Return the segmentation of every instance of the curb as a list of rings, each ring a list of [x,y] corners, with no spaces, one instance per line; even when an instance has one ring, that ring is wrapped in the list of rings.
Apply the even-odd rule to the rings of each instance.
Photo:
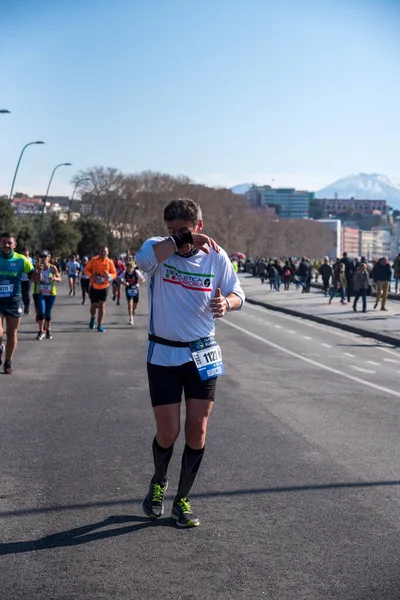
[[[364,337],[371,338],[398,347],[400,346],[400,339],[377,332],[346,324],[333,321],[326,318],[297,311],[289,308],[277,306],[266,302],[256,300],[246,297],[246,302],[266,308],[273,311],[279,312],[332,327],[344,330]]]

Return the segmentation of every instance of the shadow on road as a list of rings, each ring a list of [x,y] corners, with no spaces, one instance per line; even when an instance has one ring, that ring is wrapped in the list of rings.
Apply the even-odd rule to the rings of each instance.
[[[124,535],[150,527],[157,526],[171,527],[176,528],[174,521],[170,519],[151,520],[145,517],[131,516],[110,516],[103,521],[79,527],[69,530],[42,537],[36,540],[4,543],[0,544],[0,555],[6,555],[24,553],[43,550],[80,545],[98,540],[107,539]],[[108,527],[112,525],[120,525],[127,523],[135,523],[127,526],[104,530],[100,530],[101,528]]]
[[[259,495],[283,493],[318,491],[330,490],[337,491],[351,489],[365,489],[379,487],[391,487],[400,486],[400,480],[388,480],[384,481],[348,482],[317,484],[272,487],[268,488],[256,488],[198,493],[191,494],[191,498],[233,497],[236,496]],[[98,508],[119,506],[123,506],[142,503],[143,497],[138,498],[134,498],[83,503],[61,506],[54,506],[35,508],[20,509],[0,512],[0,518],[3,518],[36,514],[44,514],[48,513],[91,508]],[[128,517],[134,519],[139,520],[139,517]],[[170,500],[174,497],[170,495]]]

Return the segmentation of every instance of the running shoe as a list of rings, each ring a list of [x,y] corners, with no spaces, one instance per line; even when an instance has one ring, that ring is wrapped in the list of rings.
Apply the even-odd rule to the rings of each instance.
[[[92,317],[90,320],[89,324],[89,328],[93,330],[95,326],[95,321],[96,321],[95,317]]]
[[[115,293],[112,297],[112,300],[115,301],[116,300],[116,296]]]
[[[105,327],[104,329],[103,325],[98,325],[97,329],[99,333],[100,332],[104,332],[105,331]]]
[[[50,339],[51,341],[52,337],[52,334],[50,330],[47,330],[46,335],[46,339]]]
[[[152,480],[150,484],[149,491],[147,495],[142,504],[142,508],[145,514],[151,518],[156,519],[160,517],[164,514],[164,502],[163,502],[165,493],[168,487],[168,482],[165,482],[165,484],[156,483]]]
[[[5,347],[4,344],[1,344],[0,347],[0,365],[2,364],[3,360],[2,358],[5,351]]]
[[[8,374],[9,375],[13,374],[13,371],[11,361],[7,361],[7,359],[4,364],[4,374]]]
[[[116,302],[117,306],[120,306],[120,300],[117,300],[117,304]]]
[[[129,321],[129,325],[133,326],[134,325],[134,321],[133,316]]]
[[[84,299],[82,302],[82,305],[86,305],[86,301]]]
[[[188,497],[180,499],[174,503],[171,515],[171,518],[175,520],[178,527],[185,528],[198,527],[200,524],[198,517],[192,512]]]
[[[69,296],[72,296],[73,294],[73,290],[71,289],[69,293]]]
[[[45,333],[43,332],[39,332],[37,335],[36,339],[40,341],[44,339],[45,337]]]
[[[74,290],[72,295],[75,296],[76,294]]]

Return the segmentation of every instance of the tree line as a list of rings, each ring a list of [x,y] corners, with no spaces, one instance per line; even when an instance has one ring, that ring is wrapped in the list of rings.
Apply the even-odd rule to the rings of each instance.
[[[88,178],[80,189],[81,196],[72,207],[72,212],[79,212],[81,216],[76,220],[62,220],[55,214],[45,215],[42,246],[57,256],[65,256],[77,251],[80,255],[95,254],[103,243],[109,245],[111,256],[128,250],[133,254],[148,237],[166,234],[163,219],[163,207],[171,200],[178,197],[189,197],[203,206],[204,232],[215,239],[228,253],[243,252],[248,256],[297,256],[304,254],[311,256],[322,256],[333,246],[334,233],[323,224],[309,220],[271,219],[264,211],[251,208],[245,197],[234,194],[229,189],[218,189],[196,183],[184,176],[175,177],[167,174],[148,171],[135,174],[125,174],[114,168],[95,167],[78,173],[72,183]],[[0,200],[0,229],[14,229],[17,236],[19,250],[23,247],[38,248],[38,217],[31,215],[16,215],[6,200]]]

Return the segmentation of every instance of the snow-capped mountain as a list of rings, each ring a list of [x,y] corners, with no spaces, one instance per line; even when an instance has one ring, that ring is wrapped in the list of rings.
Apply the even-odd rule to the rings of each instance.
[[[251,188],[251,184],[247,183],[242,183],[244,184],[239,184],[229,189],[235,194],[244,194]]]
[[[335,198],[335,196],[345,199],[353,197],[354,199],[361,200],[367,199],[376,200],[386,200],[387,204],[395,208],[400,208],[400,185],[395,179],[391,179],[384,175],[359,173],[347,176],[316,192],[315,198]]]

